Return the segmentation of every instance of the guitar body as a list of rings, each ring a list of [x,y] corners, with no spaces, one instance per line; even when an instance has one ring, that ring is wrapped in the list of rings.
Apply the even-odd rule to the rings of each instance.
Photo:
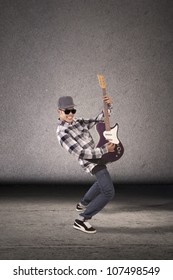
[[[106,164],[109,163],[116,161],[120,159],[124,152],[124,148],[121,142],[119,141],[118,136],[118,126],[117,122],[113,128],[112,126],[110,133],[111,135],[109,141],[115,144],[115,152],[111,152],[107,153],[102,156],[101,161]],[[106,132],[105,130],[105,124],[101,122],[97,124],[96,125],[96,129],[98,133],[100,138],[98,143],[96,147],[100,147],[107,143],[108,140],[105,138],[104,134],[106,133],[107,135],[106,137],[109,137],[109,132]]]

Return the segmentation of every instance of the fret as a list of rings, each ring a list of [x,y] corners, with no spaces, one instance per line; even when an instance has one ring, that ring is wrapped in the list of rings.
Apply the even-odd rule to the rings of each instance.
[[[106,131],[110,131],[111,128],[110,127],[109,115],[108,110],[108,106],[104,101],[104,117],[105,129]],[[104,78],[104,76],[102,75],[97,75],[99,82],[99,84],[102,89],[103,96],[106,96],[106,84]]]
[[[106,131],[110,131],[111,128],[110,127],[109,115],[108,110],[108,105],[104,102],[103,101],[104,105],[103,103],[104,107],[104,117],[105,129]],[[102,89],[103,95],[104,96],[106,96],[106,88],[104,88]]]

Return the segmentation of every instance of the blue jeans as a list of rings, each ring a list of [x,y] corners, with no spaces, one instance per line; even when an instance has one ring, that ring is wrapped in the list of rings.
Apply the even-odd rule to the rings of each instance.
[[[106,204],[111,200],[113,199],[115,193],[114,186],[112,182],[112,180],[107,169],[103,169],[99,171],[95,174],[95,175],[97,179],[96,181],[87,192],[81,200],[80,202],[85,206],[87,206],[86,210],[82,213],[80,215],[84,217],[86,219],[90,219],[102,209],[103,209]]]

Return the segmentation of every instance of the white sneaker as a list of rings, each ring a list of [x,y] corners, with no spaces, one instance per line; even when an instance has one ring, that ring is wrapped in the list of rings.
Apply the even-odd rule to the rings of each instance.
[[[86,208],[87,207],[83,205],[79,202],[80,203],[77,203],[76,207],[76,211],[80,212],[85,210]]]
[[[87,222],[76,219],[74,223],[73,228],[74,228],[81,231],[88,233],[96,233],[96,230],[88,223],[90,222]]]

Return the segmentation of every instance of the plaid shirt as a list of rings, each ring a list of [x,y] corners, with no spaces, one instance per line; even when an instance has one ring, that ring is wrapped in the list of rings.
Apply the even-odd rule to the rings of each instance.
[[[89,131],[95,124],[101,121],[103,122],[103,113],[100,113],[96,118],[86,119],[80,118],[76,119],[71,123],[66,122],[59,119],[58,120],[58,124],[56,133],[57,137],[58,140],[62,147],[66,149],[69,153],[73,155],[77,158],[79,163],[84,170],[85,171],[92,174],[91,172],[92,170],[97,164],[89,161],[88,160],[101,158],[103,154],[107,153],[108,151],[105,145],[101,147],[95,147],[95,144],[91,135]]]

